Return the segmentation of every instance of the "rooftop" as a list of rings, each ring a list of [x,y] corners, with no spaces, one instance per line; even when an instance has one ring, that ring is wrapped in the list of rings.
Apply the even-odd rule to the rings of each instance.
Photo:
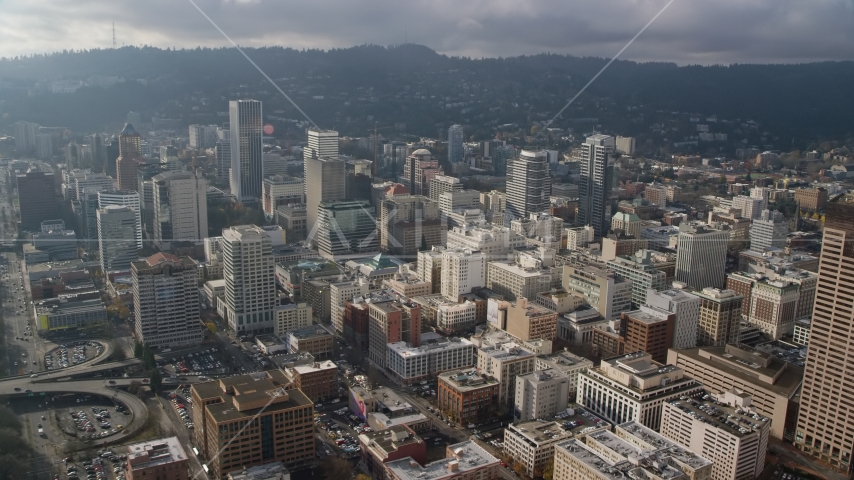
[[[471,369],[450,371],[439,374],[439,379],[452,385],[458,392],[465,392],[491,386],[498,385],[498,381],[491,377],[479,374],[476,369]]]
[[[296,366],[292,369],[298,373],[298,374],[303,375],[325,370],[337,370],[337,365],[333,362],[329,360],[308,364]]]
[[[154,467],[175,462],[185,461],[189,460],[177,437],[169,437],[167,438],[133,444],[128,446],[128,466],[131,471]]]
[[[360,442],[370,448],[380,450],[386,458],[389,452],[393,452],[407,445],[424,443],[423,440],[405,425],[395,425],[383,430],[366,433],[359,435]]]
[[[538,366],[547,364],[551,368],[563,371],[573,371],[581,366],[592,367],[594,362],[574,354],[566,350],[562,350],[548,355],[543,355],[536,358],[536,362]]]
[[[455,337],[444,337],[425,340],[425,336],[422,335],[420,347],[413,347],[406,342],[388,343],[388,350],[404,357],[430,354],[432,352],[462,348],[471,347],[472,343],[468,339]]]
[[[290,474],[286,467],[280,461],[248,468],[244,467],[243,471],[229,473],[228,480],[283,480],[290,479]]]
[[[668,402],[692,417],[738,437],[746,436],[762,429],[764,425],[770,425],[770,419],[756,413],[750,405],[750,396],[744,396],[733,391],[719,395],[711,394],[706,391],[701,391],[688,396],[682,396]],[[734,405],[726,400],[729,400],[735,399],[738,403]]]
[[[207,405],[207,409],[217,422],[231,421],[252,418],[264,408],[264,413],[313,405],[312,401],[307,398],[304,393],[297,389],[285,389],[288,380],[283,373],[277,370],[272,370],[231,377],[192,385],[193,390],[203,399],[213,399],[218,397],[222,402]]]
[[[301,340],[304,339],[319,337],[331,337],[332,335],[325,329],[319,325],[313,325],[289,331],[287,334]]]
[[[509,424],[505,433],[521,436],[538,445],[553,442],[572,437],[574,435],[563,428],[561,423],[555,421],[537,420],[531,420],[531,421]],[[608,424],[604,422],[603,426]]]
[[[386,467],[400,480],[434,480],[462,475],[466,472],[492,465],[497,465],[499,461],[476,443],[473,440],[447,446],[448,458],[429,463],[423,467],[410,458],[406,458],[386,463]]]

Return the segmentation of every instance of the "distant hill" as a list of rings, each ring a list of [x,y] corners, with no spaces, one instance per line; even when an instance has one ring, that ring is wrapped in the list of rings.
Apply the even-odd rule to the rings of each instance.
[[[343,133],[364,135],[366,126],[406,121],[409,133],[432,136],[452,122],[490,125],[548,119],[604,65],[607,59],[547,54],[504,58],[476,59],[445,56],[418,44],[391,47],[366,45],[343,49],[301,51],[279,47],[246,49],[247,54],[321,125],[338,128]],[[155,115],[195,122],[222,123],[228,99],[250,96],[265,100],[265,113],[296,119],[300,116],[235,49],[164,50],[153,48],[124,47],[116,50],[94,50],[0,60],[0,114],[7,123],[21,119],[91,130],[115,127],[129,110],[141,111],[146,119]],[[649,114],[659,110],[694,112],[729,119],[754,120],[781,139],[849,138],[854,132],[854,62],[829,62],[789,65],[678,66],[674,64],[616,61],[563,117],[610,117],[617,123],[629,106]],[[126,82],[109,87],[84,87],[71,94],[49,94],[46,85],[60,79],[85,80],[95,75],[122,77]],[[559,118],[555,126],[568,126]]]

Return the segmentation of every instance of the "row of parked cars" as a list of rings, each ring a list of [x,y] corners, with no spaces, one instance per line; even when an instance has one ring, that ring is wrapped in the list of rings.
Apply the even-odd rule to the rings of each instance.
[[[48,370],[52,370],[55,368],[65,368],[71,365],[76,365],[87,361],[87,347],[92,347],[96,349],[96,355],[101,353],[103,346],[95,342],[80,341],[71,343],[67,345],[62,345],[50,352],[45,357],[45,365]]]
[[[110,417],[109,411],[100,407],[92,407],[92,419],[85,411],[70,412],[70,415],[77,429],[84,433],[80,438],[90,438],[103,437],[115,433],[124,428],[124,426],[120,424],[113,428],[109,421]],[[98,431],[95,425],[100,426],[102,431]]]
[[[194,423],[193,423],[186,405],[183,403],[186,401],[188,405],[191,400],[183,400],[182,398],[177,396],[171,399],[171,402],[177,413],[185,424],[188,429],[194,428]]]
[[[72,463],[67,463],[66,467],[68,479],[73,480],[84,478],[88,480],[104,480],[108,479],[106,462],[111,462],[113,471],[117,480],[125,480],[124,470],[127,465],[126,461],[127,455],[117,455],[113,452],[109,450],[98,451],[99,456],[95,457],[90,460],[83,461],[80,468]],[[85,477],[81,476],[85,473]]]

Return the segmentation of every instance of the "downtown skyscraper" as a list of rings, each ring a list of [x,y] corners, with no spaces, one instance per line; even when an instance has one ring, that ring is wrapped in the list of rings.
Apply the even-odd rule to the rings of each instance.
[[[507,224],[509,224],[509,220],[529,217],[530,213],[539,213],[548,209],[549,199],[547,194],[548,168],[547,155],[545,151],[522,150],[521,154],[508,165],[508,173],[506,202]]]
[[[854,278],[850,273],[854,268],[854,196],[847,194],[835,199],[827,204],[814,308],[797,425],[794,444],[801,450],[845,473],[851,474],[851,459],[854,448],[854,356],[854,311]]]
[[[448,129],[448,160],[450,164],[461,162],[464,157],[464,131],[462,126],[455,124]]]
[[[240,201],[254,201],[261,198],[263,174],[262,152],[263,148],[263,138],[262,105],[260,101],[248,99],[246,100],[234,100],[229,102],[231,166],[229,175],[231,193]]]
[[[577,223],[581,226],[589,225],[593,227],[596,237],[603,237],[609,229],[612,215],[610,197],[612,186],[612,174],[613,168],[610,164],[610,158],[615,148],[615,140],[612,136],[598,134],[590,136],[581,146],[579,194],[580,200]]]

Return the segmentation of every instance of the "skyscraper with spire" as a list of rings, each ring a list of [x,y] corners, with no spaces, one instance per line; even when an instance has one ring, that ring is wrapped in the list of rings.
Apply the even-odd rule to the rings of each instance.
[[[138,165],[144,162],[141,152],[141,139],[140,135],[134,128],[132,124],[127,123],[120,133],[118,138],[119,148],[119,156],[116,160],[117,183],[120,190],[138,190],[137,171]]]

